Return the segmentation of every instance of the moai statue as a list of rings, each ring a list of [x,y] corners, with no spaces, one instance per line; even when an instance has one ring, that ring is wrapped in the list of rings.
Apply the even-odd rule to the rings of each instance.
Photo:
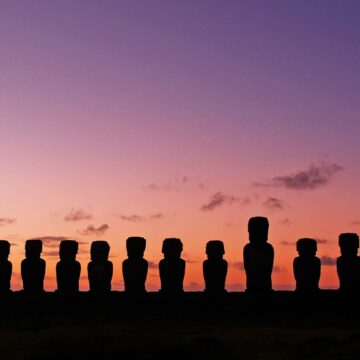
[[[91,260],[88,265],[88,276],[90,288],[90,291],[97,294],[102,294],[107,293],[111,291],[111,282],[113,274],[113,266],[112,262],[108,260],[110,248],[109,244],[106,241],[98,240],[92,242],[91,247]]]
[[[360,257],[357,255],[359,246],[359,238],[358,234],[354,233],[342,233],[339,237],[339,243],[341,255],[337,260],[337,271],[340,283],[340,291],[355,293],[360,291]]]
[[[272,283],[271,276],[273,267],[274,255],[274,251],[271,244],[267,243],[269,223],[267,218],[263,217],[251,217],[248,224],[249,239],[249,243],[244,246],[243,254],[244,266],[247,278],[246,282],[247,292],[268,292],[272,290]]]
[[[80,262],[76,261],[76,257],[78,250],[78,242],[74,240],[61,240],[59,251],[60,259],[56,266],[56,272],[58,291],[60,293],[69,294],[73,294],[79,292],[79,281],[81,269]]]
[[[144,258],[144,253],[146,246],[146,240],[142,237],[129,237],[126,242],[126,250],[127,248],[128,259],[124,260],[122,264],[123,277],[124,281],[125,288],[125,292],[133,294],[140,294],[146,292],[145,285],[148,269],[148,262]]]
[[[208,259],[203,262],[203,274],[205,282],[205,292],[213,294],[220,294],[226,292],[225,287],[225,282],[227,273],[228,265],[227,261],[222,258],[225,253],[223,241],[215,240],[211,240],[206,245],[206,252]]]
[[[42,246],[42,241],[38,239],[34,239],[32,240],[27,240],[25,246],[25,258],[21,264],[21,274],[23,282],[23,288],[25,292],[32,293],[40,293],[44,291],[44,287],[43,285],[45,274],[46,266],[46,262],[41,258]]]
[[[162,250],[163,255],[164,253],[164,259],[161,260],[159,264],[159,268],[161,284],[161,292],[165,294],[174,295],[178,294],[183,292],[183,283],[185,272],[185,261],[181,258],[181,254],[183,249],[183,245],[180,239],[176,238],[168,238],[163,241]]]
[[[296,245],[299,256],[294,259],[293,264],[293,269],[296,282],[296,290],[300,292],[308,293],[313,292],[319,290],[319,284],[321,269],[321,263],[320,259],[316,256],[317,248],[317,244],[316,240],[308,238],[302,238],[297,241]]]
[[[5,293],[10,291],[10,285],[12,270],[12,264],[8,259],[8,257],[10,253],[10,244],[8,241],[4,240],[0,240],[0,293]]]

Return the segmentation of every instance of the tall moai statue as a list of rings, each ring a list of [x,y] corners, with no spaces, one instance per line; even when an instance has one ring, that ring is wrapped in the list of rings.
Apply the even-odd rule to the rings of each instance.
[[[23,288],[25,292],[32,293],[40,293],[44,291],[44,280],[46,268],[46,262],[41,258],[42,248],[42,241],[38,239],[34,239],[32,240],[27,240],[25,246],[25,258],[21,264],[21,274],[23,282]]]
[[[248,223],[249,243],[245,245],[243,252],[244,267],[246,274],[246,291],[251,292],[268,292],[272,290],[272,283],[271,276],[273,267],[274,255],[274,250],[271,244],[268,243],[268,235],[269,223],[267,217],[251,217]]]
[[[339,237],[339,243],[341,255],[337,260],[337,271],[340,283],[340,290],[344,292],[354,293],[356,292],[360,292],[360,257],[357,255],[359,246],[359,238],[358,234],[354,233],[342,233]]]
[[[208,258],[203,263],[203,274],[205,282],[205,292],[211,294],[220,294],[226,292],[225,288],[225,284],[228,267],[228,262],[222,258],[225,253],[224,245],[222,241],[217,240],[213,240],[206,243],[206,253]]]
[[[105,241],[102,240],[92,241],[91,248],[91,260],[88,265],[88,276],[90,291],[97,294],[102,294],[107,293],[111,291],[111,282],[113,274],[113,266],[112,262],[108,260],[110,248],[109,244]]]
[[[185,261],[181,258],[181,254],[183,249],[183,245],[180,239],[176,238],[168,238],[163,241],[162,250],[163,255],[164,253],[164,259],[161,260],[159,264],[159,268],[161,284],[161,292],[165,294],[172,295],[183,293],[183,283],[185,272]]]
[[[147,276],[148,268],[148,262],[144,258],[144,253],[146,246],[146,240],[142,237],[129,237],[126,242],[126,250],[127,248],[128,259],[125,259],[122,264],[122,268],[125,290],[125,292],[133,294],[140,294],[146,292],[145,284]]]
[[[78,250],[78,242],[74,240],[61,240],[59,251],[60,261],[57,263],[56,268],[57,288],[59,293],[69,294],[73,294],[79,292],[79,281],[81,269],[80,262],[76,261],[76,257]]]
[[[4,240],[0,240],[0,293],[6,293],[10,291],[10,284],[12,272],[12,264],[8,259],[10,252],[10,244],[8,241]]]
[[[293,269],[296,282],[296,290],[303,293],[310,293],[319,290],[319,284],[321,269],[321,263],[320,259],[316,256],[317,248],[317,244],[316,240],[308,238],[302,238],[297,241],[296,245],[299,256],[294,259],[293,264]]]

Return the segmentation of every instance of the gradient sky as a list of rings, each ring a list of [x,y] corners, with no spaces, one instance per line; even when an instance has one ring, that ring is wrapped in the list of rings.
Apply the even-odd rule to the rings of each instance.
[[[147,284],[148,291],[159,288],[157,264],[162,257],[161,244],[164,237],[179,236],[184,244],[183,256],[187,261],[185,290],[203,290],[202,269],[206,241],[213,239],[223,240],[229,267],[227,286],[229,290],[244,290],[245,275],[242,269],[242,249],[247,241],[247,221],[252,215],[268,216],[270,223],[269,240],[275,248],[274,289],[294,289],[292,261],[296,253],[294,243],[302,236],[318,238],[318,255],[323,261],[320,285],[324,288],[339,287],[334,260],[339,254],[337,239],[340,232],[360,232],[360,144],[360,1],[178,1],[8,0],[0,0],[0,158],[1,164],[0,199],[0,237],[12,243],[10,259],[14,264],[13,289],[21,288],[20,263],[24,255],[24,240],[44,237],[44,257],[47,261],[46,290],[56,289],[55,270],[59,240],[72,237],[81,242],[79,256],[82,266],[81,288],[87,290],[86,268],[91,240],[104,239],[109,240],[114,268],[113,289],[122,290],[121,262],[126,256],[125,241],[128,236],[137,235],[147,238],[146,257],[151,263]]]

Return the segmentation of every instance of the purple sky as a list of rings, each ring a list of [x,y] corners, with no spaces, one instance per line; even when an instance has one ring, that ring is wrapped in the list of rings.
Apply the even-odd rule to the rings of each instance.
[[[291,230],[275,230],[279,241],[294,241],[299,235],[336,236],[351,223],[360,222],[360,214],[357,202],[360,182],[359,144],[360,132],[360,1],[90,1],[0,1],[0,157],[3,171],[0,187],[0,218],[13,218],[17,221],[1,227],[3,237],[25,238],[40,235],[76,235],[78,230],[55,220],[73,209],[85,209],[93,214],[93,226],[109,225],[108,240],[114,244],[117,234],[123,238],[137,233],[159,236],[151,254],[158,254],[161,237],[183,232],[184,240],[192,231],[205,239],[224,236],[234,247],[241,230],[224,224],[244,224],[249,216],[262,212],[273,217],[275,224],[290,218]],[[326,178],[322,185],[300,193],[274,178],[309,170],[313,164]],[[114,213],[127,217],[135,214],[148,219],[159,212],[164,215],[158,226],[145,222],[135,228],[123,222],[114,223]],[[199,210],[220,192],[222,213],[204,214]],[[189,239],[189,253],[200,257],[202,246]],[[247,210],[233,208],[249,197]],[[284,266],[289,266],[293,252],[278,253],[288,257]],[[152,183],[164,191],[146,191]],[[335,250],[335,246],[324,249],[324,256]],[[253,187],[254,183],[265,183],[272,186]],[[329,171],[334,164],[342,170]],[[123,242],[116,249],[123,249]]]

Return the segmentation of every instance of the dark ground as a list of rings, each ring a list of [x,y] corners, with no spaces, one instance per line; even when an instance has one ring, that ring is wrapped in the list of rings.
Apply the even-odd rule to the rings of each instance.
[[[96,299],[82,292],[73,302],[50,292],[39,298],[28,298],[19,292],[7,297],[0,297],[0,359],[78,359],[82,358],[115,359],[253,359],[360,359],[359,297],[347,297],[334,291],[322,291],[318,296],[302,297],[293,292],[275,292],[269,296],[258,297],[243,293],[230,293],[221,298],[211,299],[201,293],[187,293],[175,299],[167,299],[157,293],[149,293],[141,299],[130,298],[121,293],[114,292],[108,298]]]

